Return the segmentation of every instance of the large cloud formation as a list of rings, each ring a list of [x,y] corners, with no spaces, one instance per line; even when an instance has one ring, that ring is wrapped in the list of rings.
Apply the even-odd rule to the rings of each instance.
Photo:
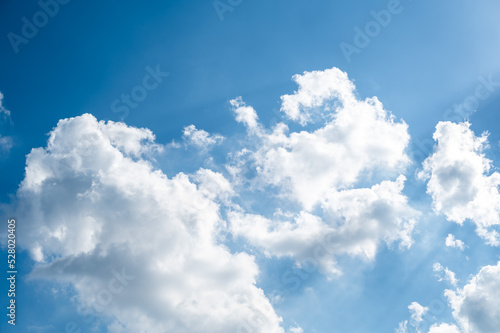
[[[405,169],[409,162],[406,150],[410,138],[407,125],[393,116],[376,97],[361,100],[357,98],[354,85],[343,71],[335,68],[295,76],[299,91],[282,97],[282,110],[288,120],[315,126],[292,133],[284,122],[268,130],[261,125],[256,111],[239,97],[231,101],[236,120],[247,127],[242,149],[229,154],[225,176],[212,170],[201,169],[192,175],[180,173],[170,178],[153,165],[155,153],[162,150],[151,131],[113,122],[99,122],[91,115],[61,120],[50,134],[47,147],[34,149],[27,157],[26,175],[17,193],[20,219],[27,222],[18,229],[37,264],[31,276],[35,278],[52,278],[75,285],[79,307],[98,311],[112,320],[107,329],[111,332],[283,332],[281,320],[256,282],[259,271],[253,257],[245,253],[233,253],[223,245],[226,232],[244,239],[270,256],[290,256],[300,265],[312,257],[328,277],[342,273],[336,262],[337,255],[351,255],[373,260],[380,245],[398,243],[402,249],[412,245],[412,232],[419,214],[408,203],[408,198],[404,195]],[[222,143],[222,138],[189,126],[184,129],[184,141],[201,148]],[[253,200],[270,204],[280,202],[272,210],[283,218],[277,219],[237,200],[250,192]]]
[[[237,120],[246,124],[251,134],[255,133],[260,142],[257,149],[252,156],[257,170],[268,184],[284,186],[303,207],[308,210],[312,209],[329,190],[349,188],[356,184],[360,179],[377,171],[388,172],[399,172],[410,161],[405,151],[409,141],[408,126],[403,122],[395,122],[392,114],[384,109],[382,104],[376,97],[358,100],[355,95],[354,84],[348,79],[347,74],[336,68],[323,71],[307,72],[294,77],[301,86],[296,94],[283,96],[283,111],[293,119],[308,115],[313,107],[319,108],[324,115],[322,126],[314,131],[289,132],[288,126],[280,122],[271,133],[265,132],[257,121],[257,114],[250,106],[246,106],[239,97],[232,101]]]
[[[409,162],[406,150],[409,140],[408,127],[403,121],[397,122],[376,97],[361,100],[356,97],[355,87],[344,72],[336,68],[323,71],[308,72],[293,77],[300,87],[293,95],[282,96],[282,110],[288,118],[303,125],[314,122],[316,129],[291,132],[285,123],[279,123],[270,130],[265,129],[259,122],[257,112],[238,98],[231,101],[237,120],[247,126],[249,142],[236,156],[234,163],[228,166],[238,184],[243,177],[245,186],[258,189],[269,188],[289,206],[299,206],[299,211],[292,214],[284,221],[273,220],[250,212],[236,211],[229,215],[233,234],[246,238],[250,243],[262,249],[269,255],[294,257],[299,265],[302,260],[315,256],[319,244],[329,243],[324,250],[329,254],[319,259],[319,265],[327,274],[336,274],[340,272],[335,263],[335,256],[341,254],[358,255],[373,260],[379,244],[384,241],[390,244],[397,241],[405,248],[412,244],[411,234],[418,214],[408,205],[406,196],[402,192],[406,178],[401,174]],[[255,175],[253,184],[246,182],[249,175]]]
[[[19,228],[20,238],[38,263],[31,275],[32,278],[54,278],[74,285],[79,306],[83,309],[94,309],[113,320],[107,328],[111,332],[283,332],[280,321],[262,290],[256,287],[255,281],[259,271],[253,257],[244,253],[232,253],[218,241],[218,232],[223,225],[219,212],[219,197],[230,195],[231,189],[220,174],[202,170],[194,176],[198,185],[181,173],[171,178],[152,166],[150,156],[162,148],[154,143],[154,136],[149,130],[130,127],[122,123],[98,122],[92,115],[86,114],[79,117],[61,120],[52,131],[46,148],[33,149],[27,158],[26,175],[17,193],[20,220],[25,221]]]
[[[470,123],[463,123],[439,122],[433,137],[437,142],[434,153],[424,161],[423,170],[419,175],[422,179],[428,179],[427,192],[432,196],[436,212],[444,214],[448,220],[461,224],[469,218],[476,226],[477,233],[492,245],[500,245],[500,239],[497,229],[500,224],[500,195],[499,191],[500,179],[500,173],[496,172],[489,174],[492,167],[492,161],[485,157],[483,151],[487,146],[487,132],[478,138],[470,128]]]

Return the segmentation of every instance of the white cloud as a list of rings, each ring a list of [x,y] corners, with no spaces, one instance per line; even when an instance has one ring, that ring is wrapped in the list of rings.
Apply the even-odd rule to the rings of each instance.
[[[4,152],[4,153],[8,153],[12,147],[13,145],[13,141],[11,137],[7,137],[0,134],[0,150]],[[10,111],[6,109],[3,105],[3,102],[4,96],[0,91],[0,117],[1,117],[10,122],[11,122],[10,115],[11,115]]]
[[[445,241],[445,245],[448,247],[453,247],[458,248],[463,251],[465,246],[464,242],[454,238],[456,237],[452,234],[448,234],[448,235]]]
[[[449,324],[445,323],[443,323],[439,325],[435,324],[430,327],[429,333],[460,333],[459,329],[454,325]]]
[[[496,229],[500,223],[500,195],[498,189],[500,182],[500,175],[497,171],[489,174],[492,162],[484,156],[483,151],[487,146],[487,133],[477,138],[467,122],[458,124],[447,122],[439,122],[433,137],[437,142],[434,153],[424,161],[423,171],[418,174],[423,179],[429,179],[427,186],[427,192],[432,196],[436,213],[444,213],[448,220],[462,224],[466,219],[470,219],[476,226],[477,233],[492,245],[500,245],[499,235]]]
[[[395,330],[396,333],[408,333],[408,321],[406,320],[404,321],[399,323],[398,327]]]
[[[277,124],[271,133],[266,133],[257,122],[257,115],[254,109],[244,105],[240,98],[231,103],[236,106],[237,120],[245,122],[255,136],[250,137],[253,141],[247,149],[252,153],[244,155],[265,184],[270,184],[282,188],[281,193],[287,193],[296,200],[307,210],[311,210],[324,196],[328,191],[350,188],[362,180],[373,176],[396,177],[410,161],[405,151],[409,141],[408,126],[403,122],[395,122],[392,114],[384,109],[382,104],[376,97],[359,100],[355,97],[353,84],[348,79],[346,74],[335,68],[321,72],[314,72],[294,77],[301,84],[297,95],[283,96],[285,110],[291,109],[293,105],[319,105],[328,116],[324,124],[314,131],[289,132],[289,127],[282,123]],[[338,98],[341,103],[331,100],[332,96]],[[331,80],[332,75],[341,78]]]
[[[396,122],[393,115],[385,110],[376,97],[360,100],[355,96],[354,85],[341,70],[334,68],[323,71],[309,72],[293,77],[300,87],[297,93],[282,97],[283,105],[282,109],[291,119],[306,123],[313,120],[313,112],[323,113],[322,123],[316,129],[290,133],[287,125],[279,123],[270,131],[259,125],[256,111],[244,103],[240,96],[231,102],[236,114],[236,120],[245,123],[249,133],[243,149],[233,155],[233,161],[227,167],[233,178],[233,182],[248,191],[258,191],[257,197],[268,195],[283,201],[282,207],[294,207],[294,212],[285,211],[283,215],[292,216],[284,220],[266,217],[239,209],[229,214],[230,226],[234,235],[243,237],[270,256],[286,256],[294,258],[299,266],[311,261],[330,276],[340,274],[335,257],[342,254],[358,256],[373,261],[379,244],[399,242],[402,248],[406,248],[412,244],[411,235],[418,213],[408,205],[406,196],[402,194],[406,178],[401,175],[409,161],[405,151],[409,141],[408,126],[403,122]],[[327,255],[317,255],[320,244],[324,247],[319,251]],[[391,182],[387,178],[398,179]]]
[[[417,302],[413,302],[407,307],[410,311],[411,317],[411,321],[413,326],[418,327],[418,324],[422,322],[423,320],[423,316],[429,309],[428,307],[424,307]]]
[[[256,111],[238,98],[231,101],[237,120],[246,126],[248,134],[243,148],[232,155],[234,163],[226,166],[232,178],[230,182],[221,174],[203,168],[189,176],[182,173],[170,178],[152,166],[154,153],[162,149],[149,130],[133,128],[121,123],[98,122],[91,114],[60,121],[51,134],[46,148],[33,149],[27,159],[26,175],[18,192],[19,215],[29,223],[21,227],[25,244],[38,264],[32,275],[69,282],[75,286],[81,307],[95,307],[96,299],[114,273],[123,269],[136,277],[123,293],[114,295],[113,302],[102,310],[103,314],[117,318],[108,329],[117,332],[126,331],[227,332],[249,327],[258,332],[284,332],[268,298],[255,286],[258,270],[253,257],[245,253],[232,253],[220,243],[220,231],[228,231],[220,207],[228,208],[229,231],[245,239],[268,255],[292,257],[300,265],[315,264],[330,277],[341,273],[335,261],[338,255],[358,256],[366,260],[373,260],[380,244],[398,244],[402,249],[412,245],[411,234],[419,213],[411,208],[403,191],[406,178],[402,174],[409,161],[405,151],[410,138],[407,124],[395,121],[390,112],[386,111],[376,97],[360,100],[355,95],[354,86],[345,73],[335,69],[295,76],[300,88],[296,94],[283,96],[283,111],[291,118],[304,124],[317,120],[315,116],[320,113],[324,122],[315,129],[289,133],[288,127],[281,122],[270,131],[260,125]],[[271,197],[285,203],[279,217],[271,219],[250,210],[246,211],[231,201],[244,191],[261,191],[253,198],[264,202]],[[191,126],[184,128],[184,140],[202,148],[216,144],[223,139]]]
[[[500,325],[500,261],[494,266],[486,266],[481,269],[479,273],[475,276],[461,289],[454,291],[450,290],[446,290],[445,294],[449,299],[453,312],[453,316],[460,325],[465,333],[475,333],[498,332]]]
[[[439,281],[441,281],[445,280],[452,284],[452,285],[456,287],[458,281],[454,272],[448,269],[448,267],[443,267],[439,262],[438,264],[437,262],[433,264],[433,271],[439,273],[443,273],[439,275]]]
[[[349,79],[346,73],[336,68],[320,71],[304,72],[303,75],[294,75],[293,79],[299,86],[299,90],[292,95],[285,95],[281,97],[282,103],[281,110],[291,119],[297,121],[303,125],[310,123],[315,112],[320,112],[318,108],[323,107],[321,111],[330,111],[333,106],[325,105],[334,99],[343,104],[344,108],[349,109],[359,102],[354,97],[355,86]]]
[[[207,131],[197,129],[194,124],[189,126],[185,127],[183,133],[183,138],[187,143],[196,147],[204,150],[208,150],[214,146],[220,144],[224,139],[224,137],[218,134],[210,135]]]
[[[201,170],[192,177],[199,183],[198,187],[182,172],[170,179],[159,170],[154,169],[147,156],[159,148],[151,131],[112,122],[98,122],[92,115],[86,114],[79,117],[61,120],[51,133],[47,147],[33,149],[27,158],[26,175],[17,194],[19,219],[26,222],[18,226],[19,238],[38,263],[31,274],[31,278],[44,278],[71,283],[76,291],[80,308],[99,310],[100,314],[114,319],[107,329],[111,332],[232,332],[250,330],[257,332],[284,332],[280,325],[281,320],[276,314],[262,290],[256,287],[255,282],[259,271],[253,257],[245,253],[230,253],[227,248],[218,243],[218,230],[224,223],[220,216],[218,200],[231,193],[231,188],[221,175],[208,170]]]
[[[260,126],[258,123],[258,117],[256,112],[251,106],[247,106],[243,101],[241,97],[238,97],[230,101],[236,116],[235,120],[241,123],[248,127],[249,131],[254,132],[259,130]]]
[[[418,213],[408,206],[406,197],[401,194],[405,179],[402,175],[396,182],[385,181],[368,189],[355,189],[328,193],[322,205],[324,212],[324,219],[304,211],[296,215],[293,221],[287,222],[272,221],[260,215],[246,214],[239,212],[230,212],[229,217],[232,234],[246,238],[251,244],[261,249],[268,255],[293,257],[299,265],[306,263],[319,265],[321,270],[331,276],[340,273],[334,257],[341,254],[357,255],[369,260],[374,259],[378,245],[384,241],[389,244],[398,241],[403,248],[411,245],[411,235]]]
[[[304,333],[304,330],[300,327],[291,327],[290,329],[290,333]]]
[[[5,108],[3,104],[4,95],[0,92],[0,114],[1,116],[10,120],[10,111]]]
[[[0,150],[4,151],[5,152],[9,152],[13,145],[13,141],[11,137],[7,137],[0,135]]]

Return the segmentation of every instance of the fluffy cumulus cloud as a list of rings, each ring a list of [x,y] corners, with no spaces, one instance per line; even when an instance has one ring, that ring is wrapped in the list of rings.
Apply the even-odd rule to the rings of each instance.
[[[413,302],[407,307],[410,311],[411,315],[411,322],[416,326],[423,321],[423,314],[424,316],[427,311],[428,313],[429,308],[421,305],[417,302]]]
[[[342,103],[345,108],[349,108],[358,103],[353,93],[355,86],[349,79],[346,73],[336,68],[321,71],[304,72],[303,76],[298,74],[293,76],[294,81],[298,84],[299,88],[294,94],[281,96],[282,104],[281,110],[291,119],[304,125],[312,121],[315,114],[324,114],[329,112],[336,105],[329,105],[328,102],[335,102]]]
[[[254,131],[259,130],[260,126],[258,122],[258,117],[256,112],[251,106],[247,106],[243,101],[241,96],[230,101],[231,106],[232,106],[236,116],[236,121],[244,124],[249,130]]]
[[[113,319],[107,329],[111,332],[283,332],[281,322],[263,291],[255,285],[259,271],[253,257],[245,253],[230,252],[223,244],[228,233],[243,239],[269,256],[292,257],[298,265],[315,265],[330,277],[342,273],[336,262],[339,255],[348,255],[373,260],[381,243],[406,248],[412,244],[412,233],[419,213],[412,208],[403,192],[406,179],[403,175],[409,162],[406,150],[410,138],[407,125],[393,116],[376,97],[361,100],[357,98],[354,85],[343,71],[335,68],[323,71],[309,72],[293,77],[300,87],[296,93],[282,97],[282,110],[289,121],[315,125],[293,133],[284,122],[269,129],[261,125],[256,111],[239,97],[231,101],[236,120],[247,128],[247,135],[238,142],[243,146],[229,155],[223,174],[204,168],[190,175],[182,173],[169,177],[153,166],[154,155],[164,147],[157,144],[151,131],[113,122],[99,122],[91,115],[61,120],[51,133],[46,148],[33,149],[27,158],[26,174],[17,194],[19,216],[28,223],[20,227],[19,232],[37,265],[31,276],[35,278],[54,278],[74,285],[81,309],[93,309]],[[184,143],[206,149],[222,142],[223,137],[210,134],[191,125],[184,129]],[[301,333],[302,328],[294,327],[289,331]],[[249,196],[257,208],[245,202]],[[265,214],[259,207],[267,205]]]
[[[489,333],[498,332],[500,325],[500,261],[494,266],[485,266],[461,289],[454,291],[448,290],[444,293],[448,298],[453,310],[453,315],[465,333]]]
[[[256,111],[238,98],[231,102],[238,121],[246,125],[251,143],[237,154],[236,162],[229,166],[233,174],[253,174],[257,189],[267,188],[276,189],[277,196],[300,209],[284,221],[235,210],[228,215],[233,234],[241,236],[269,255],[294,257],[298,264],[311,258],[328,274],[340,273],[335,264],[335,256],[341,254],[358,255],[368,259],[373,259],[379,244],[399,242],[403,248],[412,244],[411,233],[418,213],[409,206],[406,197],[403,193],[405,177],[400,175],[409,161],[405,152],[409,139],[408,128],[404,122],[397,122],[392,114],[384,109],[376,97],[359,100],[355,94],[354,85],[343,71],[335,68],[323,71],[309,72],[294,77],[300,89],[292,95],[282,96],[282,111],[291,119],[305,124],[316,120],[315,115],[322,114],[320,128],[290,133],[288,126],[281,122],[268,131],[259,124]],[[372,183],[371,187],[359,187],[360,183]],[[378,183],[374,179],[392,178]]]
[[[382,104],[376,97],[358,100],[355,95],[354,86],[345,73],[335,68],[320,72],[305,73],[294,78],[300,85],[300,90],[293,95],[282,96],[284,112],[296,104],[299,114],[305,113],[313,106],[321,106],[326,118],[320,128],[313,131],[290,132],[287,125],[280,123],[269,133],[262,130],[255,110],[244,104],[240,98],[232,101],[236,115],[236,119],[246,124],[255,136],[258,148],[249,155],[253,162],[253,166],[265,183],[285,188],[306,210],[310,210],[331,190],[350,188],[362,179],[370,176],[377,171],[381,173],[400,172],[409,161],[405,150],[409,141],[408,126],[403,122],[396,122],[393,115],[384,109]],[[322,87],[327,93],[318,92],[316,87]]]
[[[424,161],[423,169],[418,175],[423,179],[428,179],[427,192],[432,196],[436,212],[444,214],[448,220],[462,224],[465,220],[469,219],[476,225],[477,233],[492,245],[500,245],[498,230],[500,223],[500,196],[499,192],[500,176],[498,172],[490,172],[493,163],[484,156],[483,150],[487,147],[487,133],[477,137],[470,128],[470,123],[463,123],[439,122],[433,137],[437,142],[434,153]]]
[[[223,136],[216,134],[212,135],[204,130],[197,129],[194,124],[189,126],[185,127],[183,131],[183,137],[188,145],[192,145],[200,149],[204,150],[208,150],[214,146],[220,144],[224,140]]]
[[[465,247],[465,244],[462,240],[456,239],[454,235],[449,233],[445,241],[445,245],[448,247],[451,247],[458,248],[463,251]]]
[[[429,333],[461,333],[458,328],[455,325],[444,323],[440,324],[435,324],[430,327]]]
[[[17,193],[18,216],[27,223],[19,225],[19,237],[37,263],[30,277],[53,279],[74,285],[78,305],[83,310],[92,309],[111,319],[108,332],[284,332],[280,325],[281,320],[276,314],[262,290],[256,287],[255,281],[259,271],[253,257],[244,253],[232,253],[219,242],[219,231],[224,225],[220,215],[221,202],[233,195],[230,184],[221,175],[209,170],[201,170],[191,177],[181,173],[170,178],[152,165],[149,156],[160,148],[154,141],[154,136],[149,130],[129,127],[121,123],[99,122],[91,115],[87,114],[79,117],[61,120],[50,134],[47,147],[33,149],[27,158],[26,175]]]

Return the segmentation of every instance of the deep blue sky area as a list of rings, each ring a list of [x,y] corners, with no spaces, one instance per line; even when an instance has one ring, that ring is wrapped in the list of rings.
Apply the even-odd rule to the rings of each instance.
[[[13,138],[13,148],[0,158],[0,203],[9,204],[24,176],[25,156],[34,148],[46,146],[48,135],[60,119],[91,113],[99,120],[123,121],[132,126],[150,128],[161,145],[180,140],[184,126],[194,124],[198,128],[230,138],[243,129],[235,121],[227,101],[238,96],[254,107],[265,128],[272,125],[280,106],[280,96],[293,93],[297,88],[291,77],[304,72],[339,67],[355,82],[360,99],[376,96],[395,117],[408,123],[414,160],[413,173],[432,149],[432,135],[438,121],[470,119],[476,136],[487,130],[490,134],[490,147],[484,153],[497,164],[491,171],[498,170],[500,155],[499,109],[500,103],[500,2],[493,0],[476,1],[456,0],[400,0],[396,14],[362,47],[356,47],[356,27],[364,30],[376,13],[387,9],[392,1],[262,0],[244,0],[219,16],[212,0],[186,1],[116,1],[72,0],[60,7],[28,42],[13,47],[8,33],[22,35],[23,17],[31,21],[41,7],[37,1],[0,0],[0,92],[4,95],[3,106],[11,112],[11,120],[0,123],[0,134]],[[299,324],[306,332],[392,332],[398,323],[408,318],[408,305],[414,300],[426,305],[442,297],[444,287],[432,274],[433,261],[447,262],[464,282],[483,265],[497,263],[498,249],[483,244],[469,223],[461,227],[429,212],[415,234],[415,246],[405,253],[382,246],[375,262],[366,263],[359,259],[339,258],[345,267],[344,278],[334,283],[316,271],[291,292],[280,278],[294,262],[257,255],[257,262],[264,273],[258,282],[266,293],[282,293],[284,300],[274,305],[286,328]],[[29,326],[63,332],[66,324],[73,321],[83,329],[106,332],[105,327],[84,323],[69,297],[51,294],[51,283],[25,280],[33,265],[26,252],[21,252],[19,282],[19,326],[13,329],[5,323],[4,310],[0,312],[0,332],[40,332]],[[143,83],[144,77],[157,68],[168,73],[146,97],[127,112],[115,112],[112,103]],[[449,232],[478,244],[478,249],[469,248],[467,265],[449,249],[427,246],[441,241]],[[487,97],[461,114],[453,111],[488,80]],[[421,205],[429,205],[430,199],[424,196],[425,186],[410,173],[408,189]],[[197,166],[177,164],[167,158],[158,162],[167,172],[194,171]],[[346,58],[340,43],[348,43],[359,50]],[[438,314],[442,321],[452,321],[451,310],[447,308]],[[1,279],[0,306],[4,309],[6,283]],[[5,252],[4,248],[0,257],[3,277]],[[437,231],[432,237],[423,233],[429,229]]]

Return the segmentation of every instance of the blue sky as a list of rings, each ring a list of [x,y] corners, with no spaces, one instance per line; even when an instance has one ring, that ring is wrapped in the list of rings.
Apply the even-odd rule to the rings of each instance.
[[[204,199],[219,207],[217,213],[227,227],[215,227],[216,240],[210,249],[226,248],[230,261],[239,262],[236,253],[252,254],[259,274],[248,268],[251,282],[243,292],[254,295],[261,288],[265,294],[260,301],[271,303],[270,321],[281,316],[282,322],[257,325],[254,332],[379,332],[392,332],[407,320],[407,332],[436,332],[487,332],[488,326],[463,309],[476,296],[463,290],[476,275],[500,284],[498,269],[499,247],[476,233],[476,225],[488,224],[489,231],[498,230],[500,210],[497,175],[500,158],[499,116],[500,83],[498,3],[494,1],[351,1],[203,1],[196,2],[174,1],[84,2],[72,1],[58,5],[58,10],[28,42],[13,46],[8,34],[23,35],[23,16],[31,21],[42,8],[39,2],[0,2],[0,90],[2,94],[0,136],[12,143],[0,151],[2,218],[15,217],[22,226],[18,234],[18,315],[15,329],[4,319],[0,322],[1,332],[77,332],[72,323],[83,331],[107,332],[140,331],[123,320],[132,309],[112,305],[87,322],[79,309],[84,303],[92,307],[92,295],[113,276],[108,265],[120,256],[90,265],[96,254],[76,237],[64,236],[51,245],[51,228],[61,223],[76,235],[88,231],[82,216],[91,217],[102,230],[126,230],[128,224],[120,221],[136,215],[126,214],[113,222],[112,214],[100,205],[86,206],[70,195],[82,192],[85,159],[92,159],[96,166],[105,155],[88,155],[77,143],[101,125],[87,117],[58,127],[58,121],[89,113],[98,121],[125,122],[127,135],[143,147],[138,156],[121,135],[111,139],[124,142],[120,152],[133,162],[146,161],[172,179],[182,171]],[[347,155],[346,161],[360,166],[360,181],[339,185],[332,180],[329,194],[321,193],[315,206],[308,208],[301,197],[314,197],[314,185],[292,189],[308,171],[277,165],[261,156],[273,151],[271,131],[278,122],[287,123],[290,133],[320,129],[331,121],[330,94],[315,108],[299,105],[300,113],[323,111],[324,118],[303,125],[292,118],[279,97],[294,94],[300,87],[291,77],[314,71],[341,77],[343,71],[354,85],[357,102],[376,96],[397,125],[404,119],[410,139],[400,152],[397,141],[404,142],[404,135],[390,126],[388,143],[380,143],[380,150],[391,145],[394,154],[407,155],[411,161],[402,168],[380,170],[367,164],[380,156],[359,157],[358,151]],[[332,195],[331,203],[341,199],[335,195],[354,189],[368,189],[384,181],[394,182],[400,173],[407,179],[400,194],[409,200],[403,212],[418,211],[408,249],[380,238],[373,258],[365,258],[347,250],[332,255],[341,275],[331,276],[321,269],[298,268],[311,247],[297,238],[281,240],[291,248],[273,247],[273,233],[252,236],[242,223],[256,223],[244,214],[268,218],[278,230],[303,212],[328,220],[321,198]],[[42,175],[43,163],[60,163],[57,147],[68,141],[61,154],[77,153],[84,162],[69,165],[70,171],[47,176],[44,184],[29,185],[25,158],[33,148],[46,147],[50,131],[60,139],[44,160],[32,155],[32,173]],[[388,12],[389,8],[396,8],[385,26],[380,25],[365,47],[356,45],[357,27],[363,31],[375,20],[373,13]],[[236,196],[205,184],[211,173],[196,174],[200,168],[218,173],[226,179]],[[458,184],[470,197],[446,199],[445,174]],[[147,94],[125,112],[112,107],[127,105],[120,98],[135,91]],[[148,319],[140,329],[146,332],[169,331],[159,319]],[[483,302],[478,311],[494,325],[496,303]],[[116,296],[124,304],[146,291],[133,286]],[[255,109],[263,134],[254,134],[247,105]],[[148,134],[135,132],[129,128],[148,128],[155,136],[156,147],[146,145]],[[443,121],[441,151],[432,137],[438,123]],[[456,274],[457,285],[440,279],[445,267]],[[128,185],[117,181],[115,191],[127,203]],[[464,242],[465,248],[446,246],[445,240],[449,234]],[[167,294],[166,299],[138,302],[152,308],[171,303]],[[167,311],[160,316],[184,322],[183,312]],[[183,129],[193,123],[202,139],[183,134]],[[359,49],[347,58],[341,49],[342,42]],[[103,207],[121,207],[103,192]],[[445,289],[456,291],[455,305],[444,295]],[[2,229],[2,257],[7,258],[6,235]],[[102,274],[84,275],[81,270],[92,270],[96,264]],[[245,148],[256,154],[248,158],[236,155]],[[418,318],[416,307],[408,308],[415,301],[423,310],[423,318]],[[37,246],[48,255],[35,262]],[[235,177],[226,166],[243,166]],[[485,130],[490,145],[477,143]],[[240,96],[245,105],[231,105],[230,101]],[[366,134],[355,139],[363,143],[374,139]],[[329,78],[316,78],[319,85],[329,85]],[[201,279],[193,284],[204,290],[207,282]],[[472,133],[459,124],[468,119]],[[491,160],[491,168],[481,169],[485,159]],[[156,255],[142,248],[152,263]],[[433,271],[434,263],[441,263],[443,271]],[[42,186],[44,196],[29,186]],[[356,240],[338,240],[344,247]],[[155,79],[150,72],[168,73]],[[442,322],[457,326],[447,331]],[[2,290],[1,304],[9,302]],[[441,214],[432,208],[442,203]],[[291,275],[298,284],[283,279]],[[343,81],[332,92],[349,84]],[[70,272],[55,266],[66,264]],[[281,172],[293,180],[280,179]],[[74,209],[75,223],[69,221]],[[463,113],[453,111],[462,105]],[[42,203],[37,211],[33,202]],[[327,72],[334,67],[342,72]],[[5,280],[0,287],[7,291]]]

